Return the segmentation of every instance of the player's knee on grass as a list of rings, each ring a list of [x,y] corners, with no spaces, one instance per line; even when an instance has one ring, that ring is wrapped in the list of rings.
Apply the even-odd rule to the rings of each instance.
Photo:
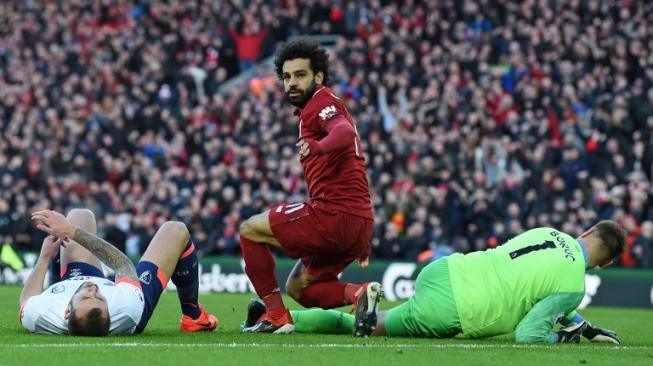
[[[287,294],[296,301],[302,305],[306,306],[300,302],[301,295],[306,286],[300,279],[291,277],[287,279],[286,286],[285,286]]]
[[[292,270],[286,282],[286,293],[304,307],[314,307],[318,305],[312,302],[314,301],[309,302],[302,294],[306,288],[315,282],[315,280],[305,268],[301,261],[298,261]]]

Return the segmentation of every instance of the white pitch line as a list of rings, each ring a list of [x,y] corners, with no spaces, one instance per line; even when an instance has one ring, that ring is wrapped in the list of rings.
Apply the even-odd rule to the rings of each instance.
[[[188,343],[184,344],[176,343],[147,343],[132,342],[128,343],[54,343],[32,344],[0,344],[0,348],[28,349],[33,348],[91,348],[95,347],[110,348],[188,348],[195,347],[218,348],[287,348],[324,349],[336,349],[340,348],[351,349],[363,349],[367,348],[388,349],[397,349],[401,348],[416,349],[550,349],[557,348],[557,346],[551,345],[509,344],[464,344],[460,343],[444,344],[287,344],[265,343]],[[646,350],[653,349],[653,346],[615,346],[605,345],[605,349],[616,350]]]

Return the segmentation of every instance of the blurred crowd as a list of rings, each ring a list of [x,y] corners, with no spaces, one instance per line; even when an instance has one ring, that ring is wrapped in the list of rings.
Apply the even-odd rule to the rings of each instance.
[[[617,219],[628,232],[628,249],[619,264],[628,267],[653,267],[653,6],[647,2],[586,0],[552,1],[487,0],[327,1],[320,0],[182,1],[73,0],[65,1],[0,1],[0,242],[9,242],[20,250],[37,250],[43,237],[28,224],[29,212],[40,206],[63,210],[84,205],[97,213],[101,235],[133,256],[143,251],[156,228],[168,218],[186,221],[201,253],[213,255],[238,254],[238,223],[275,203],[306,199],[306,189],[296,151],[297,122],[271,69],[257,62],[273,53],[277,42],[301,34],[338,34],[342,36],[331,49],[333,90],[344,99],[356,122],[366,156],[376,218],[372,254],[378,258],[430,260],[451,253],[487,249],[533,226],[552,226],[576,236],[600,219]],[[246,69],[254,70],[254,77],[245,84],[217,93],[223,83]]]

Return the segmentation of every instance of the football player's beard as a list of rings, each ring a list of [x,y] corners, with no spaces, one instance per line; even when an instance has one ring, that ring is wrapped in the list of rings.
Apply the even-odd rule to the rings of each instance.
[[[310,86],[305,90],[297,89],[291,89],[285,93],[286,97],[290,104],[294,106],[299,108],[303,108],[308,101],[312,96],[315,91],[316,87],[315,82],[312,82]],[[291,91],[299,92],[299,95],[296,97],[291,97],[290,94]]]

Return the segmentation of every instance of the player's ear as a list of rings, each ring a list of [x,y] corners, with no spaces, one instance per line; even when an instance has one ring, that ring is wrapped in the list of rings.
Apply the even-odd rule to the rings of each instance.
[[[589,236],[593,234],[594,233],[596,229],[592,227],[581,234],[580,238],[584,238]]]
[[[323,71],[319,71],[315,74],[314,78],[315,84],[320,85],[322,85],[324,80],[324,73]]]
[[[71,312],[71,305],[69,304],[66,308],[64,314],[64,319],[69,319]]]

